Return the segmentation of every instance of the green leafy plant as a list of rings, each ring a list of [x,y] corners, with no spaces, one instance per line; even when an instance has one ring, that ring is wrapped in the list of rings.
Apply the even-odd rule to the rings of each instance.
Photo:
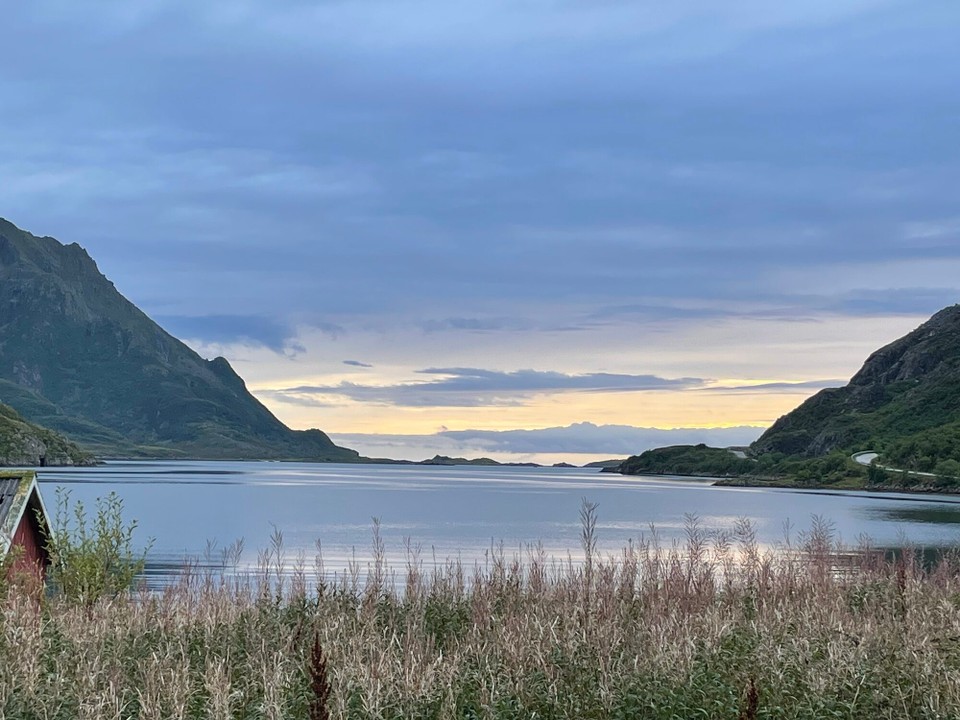
[[[49,581],[56,594],[84,603],[92,603],[102,597],[116,597],[132,588],[137,577],[144,569],[146,555],[153,540],[140,552],[134,548],[133,535],[137,525],[136,521],[125,522],[123,518],[123,501],[115,492],[97,500],[95,515],[90,519],[83,503],[77,500],[71,507],[69,491],[58,490],[56,510],[53,525],[46,538],[46,549],[50,556]]]

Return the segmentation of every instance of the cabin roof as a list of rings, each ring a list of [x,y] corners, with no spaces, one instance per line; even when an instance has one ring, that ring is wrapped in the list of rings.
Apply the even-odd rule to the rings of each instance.
[[[12,539],[21,520],[31,504],[39,509],[45,526],[47,514],[37,486],[36,475],[31,471],[0,472],[0,557],[5,556],[10,546]]]

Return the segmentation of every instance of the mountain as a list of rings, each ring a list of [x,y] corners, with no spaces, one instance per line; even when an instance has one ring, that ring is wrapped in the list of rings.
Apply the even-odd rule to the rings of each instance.
[[[460,457],[452,457],[440,455],[433,456],[435,457],[415,463],[420,465],[461,466],[465,465],[476,466],[528,467],[541,467],[537,464],[528,462],[512,462],[502,463],[487,457],[468,459]]]
[[[694,446],[688,445],[672,446],[648,450],[637,456],[632,456],[616,466],[607,466],[602,468],[601,472],[613,472],[631,475],[664,475],[722,477],[741,475],[750,473],[754,468],[754,461],[740,457],[728,449],[708,447],[705,443]]]
[[[320,430],[295,431],[288,428],[248,392],[244,383],[224,358],[206,360],[165,331],[119,293],[83,248],[76,244],[64,245],[51,237],[35,237],[0,218],[0,400],[12,406],[28,420],[60,432],[94,452],[110,456],[293,459],[324,461],[357,461],[358,453],[337,446]]]
[[[836,451],[850,452],[872,450],[880,452],[885,465],[921,471],[934,471],[945,461],[960,461],[960,304],[939,312],[913,332],[873,353],[847,386],[823,390],[780,419],[751,446],[751,455],[758,457],[770,454],[809,457],[820,457]]]
[[[0,403],[0,466],[15,467],[91,465],[95,462],[93,457],[59,434],[26,422],[13,408]]]
[[[582,467],[591,469],[596,468],[602,469],[611,468],[617,468],[621,466],[625,460],[621,458],[622,459],[613,459],[589,462]]]

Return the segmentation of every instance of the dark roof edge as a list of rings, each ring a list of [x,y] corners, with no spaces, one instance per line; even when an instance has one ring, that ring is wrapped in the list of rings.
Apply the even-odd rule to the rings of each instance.
[[[20,479],[14,499],[9,510],[4,518],[0,518],[0,557],[4,557],[10,548],[14,534],[30,504],[30,500],[35,496],[46,525],[49,525],[49,517],[38,486],[35,472],[31,470],[18,470],[16,471],[0,471],[0,479]]]

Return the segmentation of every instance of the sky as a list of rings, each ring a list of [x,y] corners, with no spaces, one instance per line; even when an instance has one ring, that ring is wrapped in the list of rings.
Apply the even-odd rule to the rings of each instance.
[[[960,5],[954,0],[753,0],[662,2],[607,0],[261,0],[38,2],[5,7],[0,65],[0,215],[31,232],[81,244],[130,300],[206,357],[226,356],[262,402],[293,428],[317,427],[366,454],[418,459],[439,453],[523,460],[584,462],[680,441],[741,445],[819,389],[844,384],[870,353],[960,299],[960,92]]]

